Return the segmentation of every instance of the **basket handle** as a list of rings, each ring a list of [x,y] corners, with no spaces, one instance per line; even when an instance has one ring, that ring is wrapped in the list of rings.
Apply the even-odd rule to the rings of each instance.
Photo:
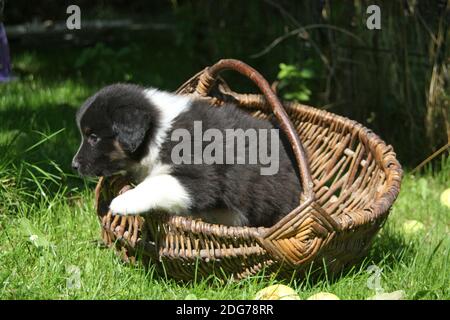
[[[197,95],[206,96],[212,88],[220,73],[225,70],[233,70],[247,77],[255,83],[264,95],[268,102],[283,131],[286,135],[293,149],[301,177],[301,181],[303,192],[300,196],[302,202],[300,207],[304,208],[310,204],[315,200],[313,189],[313,184],[309,166],[303,146],[297,133],[284,108],[269,84],[260,73],[250,66],[238,60],[232,59],[224,59],[219,61],[211,67],[206,68],[200,76],[196,89]]]

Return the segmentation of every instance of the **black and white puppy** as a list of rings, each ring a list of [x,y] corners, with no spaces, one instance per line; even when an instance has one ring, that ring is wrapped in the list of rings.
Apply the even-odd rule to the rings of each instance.
[[[154,209],[164,210],[170,213],[194,216],[209,222],[228,225],[271,226],[298,205],[301,189],[297,167],[287,140],[274,123],[254,118],[232,105],[213,107],[203,101],[154,89],[126,84],[115,84],[104,88],[88,99],[77,112],[76,121],[82,136],[82,142],[71,164],[81,175],[106,176],[125,174],[132,178],[137,187],[114,198],[109,207],[113,214],[128,215],[150,213]],[[234,130],[244,131],[249,129],[264,132],[259,143],[266,142],[265,151],[277,157],[277,171],[270,174],[262,174],[266,162],[258,161],[250,163],[237,159],[239,152],[260,154],[263,148],[258,144],[255,150],[250,134],[242,145],[232,144],[226,134]],[[195,156],[207,151],[216,159],[222,157],[228,161],[209,161]],[[223,143],[224,148],[211,151],[208,140]],[[181,137],[194,139],[184,144],[185,148],[180,148]],[[200,124],[205,136],[196,136]],[[275,137],[269,134],[271,130],[280,133]],[[205,139],[207,130],[215,134]],[[174,154],[186,161],[174,160]],[[219,140],[221,133],[225,138]],[[236,152],[230,156],[230,151]]]

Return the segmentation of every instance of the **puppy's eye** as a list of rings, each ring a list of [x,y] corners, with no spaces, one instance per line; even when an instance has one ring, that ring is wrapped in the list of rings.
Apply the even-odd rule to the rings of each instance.
[[[91,133],[88,137],[88,142],[92,145],[96,144],[101,139],[95,134]]]

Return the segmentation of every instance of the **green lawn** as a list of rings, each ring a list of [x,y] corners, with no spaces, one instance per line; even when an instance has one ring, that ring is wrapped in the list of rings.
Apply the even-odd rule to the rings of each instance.
[[[134,267],[122,264],[112,251],[99,246],[99,224],[93,209],[93,193],[94,181],[83,181],[70,172],[70,161],[78,146],[79,135],[74,122],[74,111],[86,97],[103,83],[86,81],[88,74],[66,67],[65,60],[57,55],[46,60],[38,54],[19,52],[13,58],[21,80],[0,86],[0,299],[182,299],[193,293],[198,299],[252,299],[258,290],[274,282],[271,278],[255,277],[239,282],[204,281],[195,283],[178,283],[138,266]],[[441,168],[433,173],[429,172],[419,176],[405,175],[400,196],[394,206],[387,223],[377,237],[367,259],[345,275],[332,281],[320,280],[313,282],[298,280],[284,282],[297,290],[301,298],[306,298],[315,292],[326,291],[336,294],[342,299],[366,299],[375,293],[366,285],[374,274],[366,271],[373,264],[382,269],[381,285],[386,292],[404,289],[407,299],[450,299],[450,269],[450,209],[440,204],[439,197],[442,191],[450,187],[450,158],[442,158]],[[426,228],[412,235],[405,233],[401,225],[408,219],[420,220]],[[154,72],[153,76],[138,78],[144,71],[136,71],[138,81],[162,85],[163,73]],[[174,71],[174,75],[167,87],[173,89],[184,71]],[[113,81],[129,79],[131,75],[119,73],[108,76]]]

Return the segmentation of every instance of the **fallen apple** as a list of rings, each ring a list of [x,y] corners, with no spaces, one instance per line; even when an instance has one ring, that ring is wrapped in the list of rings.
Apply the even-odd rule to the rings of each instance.
[[[300,300],[300,298],[295,290],[287,286],[279,284],[275,284],[277,285],[272,285],[262,289],[256,293],[255,300]]]
[[[307,298],[307,300],[339,300],[341,299],[337,296],[331,293],[325,292],[319,292]]]
[[[424,230],[425,228],[424,224],[416,220],[408,220],[403,223],[403,231],[407,234],[414,234]]]
[[[445,190],[441,193],[440,200],[441,204],[449,208],[450,208],[450,188],[449,188]]]

